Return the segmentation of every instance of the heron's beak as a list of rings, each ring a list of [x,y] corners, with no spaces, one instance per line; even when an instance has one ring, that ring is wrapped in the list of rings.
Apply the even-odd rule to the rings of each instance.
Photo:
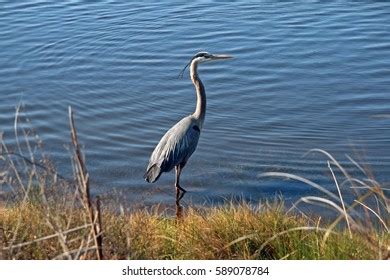
[[[220,60],[233,58],[233,56],[228,55],[224,54],[221,54],[217,55],[212,55],[212,60]]]

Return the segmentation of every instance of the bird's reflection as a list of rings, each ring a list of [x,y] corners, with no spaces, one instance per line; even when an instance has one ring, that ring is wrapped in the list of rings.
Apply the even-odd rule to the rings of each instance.
[[[180,203],[180,199],[176,199],[176,220],[178,221],[182,219],[183,215],[183,207]]]

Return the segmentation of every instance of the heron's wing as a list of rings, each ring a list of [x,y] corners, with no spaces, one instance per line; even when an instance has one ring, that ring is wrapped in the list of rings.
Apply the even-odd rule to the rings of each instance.
[[[178,164],[186,162],[195,150],[200,136],[200,130],[192,116],[184,118],[169,130],[163,137],[152,154],[148,168],[148,170],[151,166],[156,165],[161,169],[161,172],[165,172],[169,171]]]

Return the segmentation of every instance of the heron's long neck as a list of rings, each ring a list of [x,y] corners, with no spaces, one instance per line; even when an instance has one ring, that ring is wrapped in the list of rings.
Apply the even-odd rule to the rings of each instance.
[[[198,75],[197,70],[197,62],[193,62],[191,65],[190,70],[191,79],[195,87],[197,96],[197,102],[195,111],[193,114],[194,117],[200,121],[202,125],[205,118],[206,108],[206,98],[205,89],[203,84]]]

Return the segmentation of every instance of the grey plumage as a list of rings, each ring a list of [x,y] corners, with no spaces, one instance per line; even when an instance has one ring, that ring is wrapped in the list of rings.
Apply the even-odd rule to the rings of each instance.
[[[159,178],[162,172],[170,172],[175,166],[180,165],[184,166],[189,158],[193,153],[197,146],[200,134],[200,131],[197,125],[197,122],[192,115],[191,115],[184,118],[166,132],[153,152],[144,178],[149,182],[153,183]]]
[[[197,73],[197,67],[199,63],[215,60],[227,59],[232,57],[227,55],[213,55],[206,52],[200,52],[193,57],[183,70],[182,73],[190,64],[190,73],[191,79],[196,89],[197,99],[196,109],[194,113],[184,118],[167,131],[158,144],[151,155],[147,169],[144,176],[145,180],[152,183],[158,180],[162,173],[171,171],[175,166],[176,170],[176,179],[175,183],[176,191],[176,203],[178,203],[185,193],[184,189],[180,187],[179,181],[181,172],[190,157],[196,149],[205,117],[206,109],[206,96],[205,89]],[[181,196],[179,191],[182,191]]]

